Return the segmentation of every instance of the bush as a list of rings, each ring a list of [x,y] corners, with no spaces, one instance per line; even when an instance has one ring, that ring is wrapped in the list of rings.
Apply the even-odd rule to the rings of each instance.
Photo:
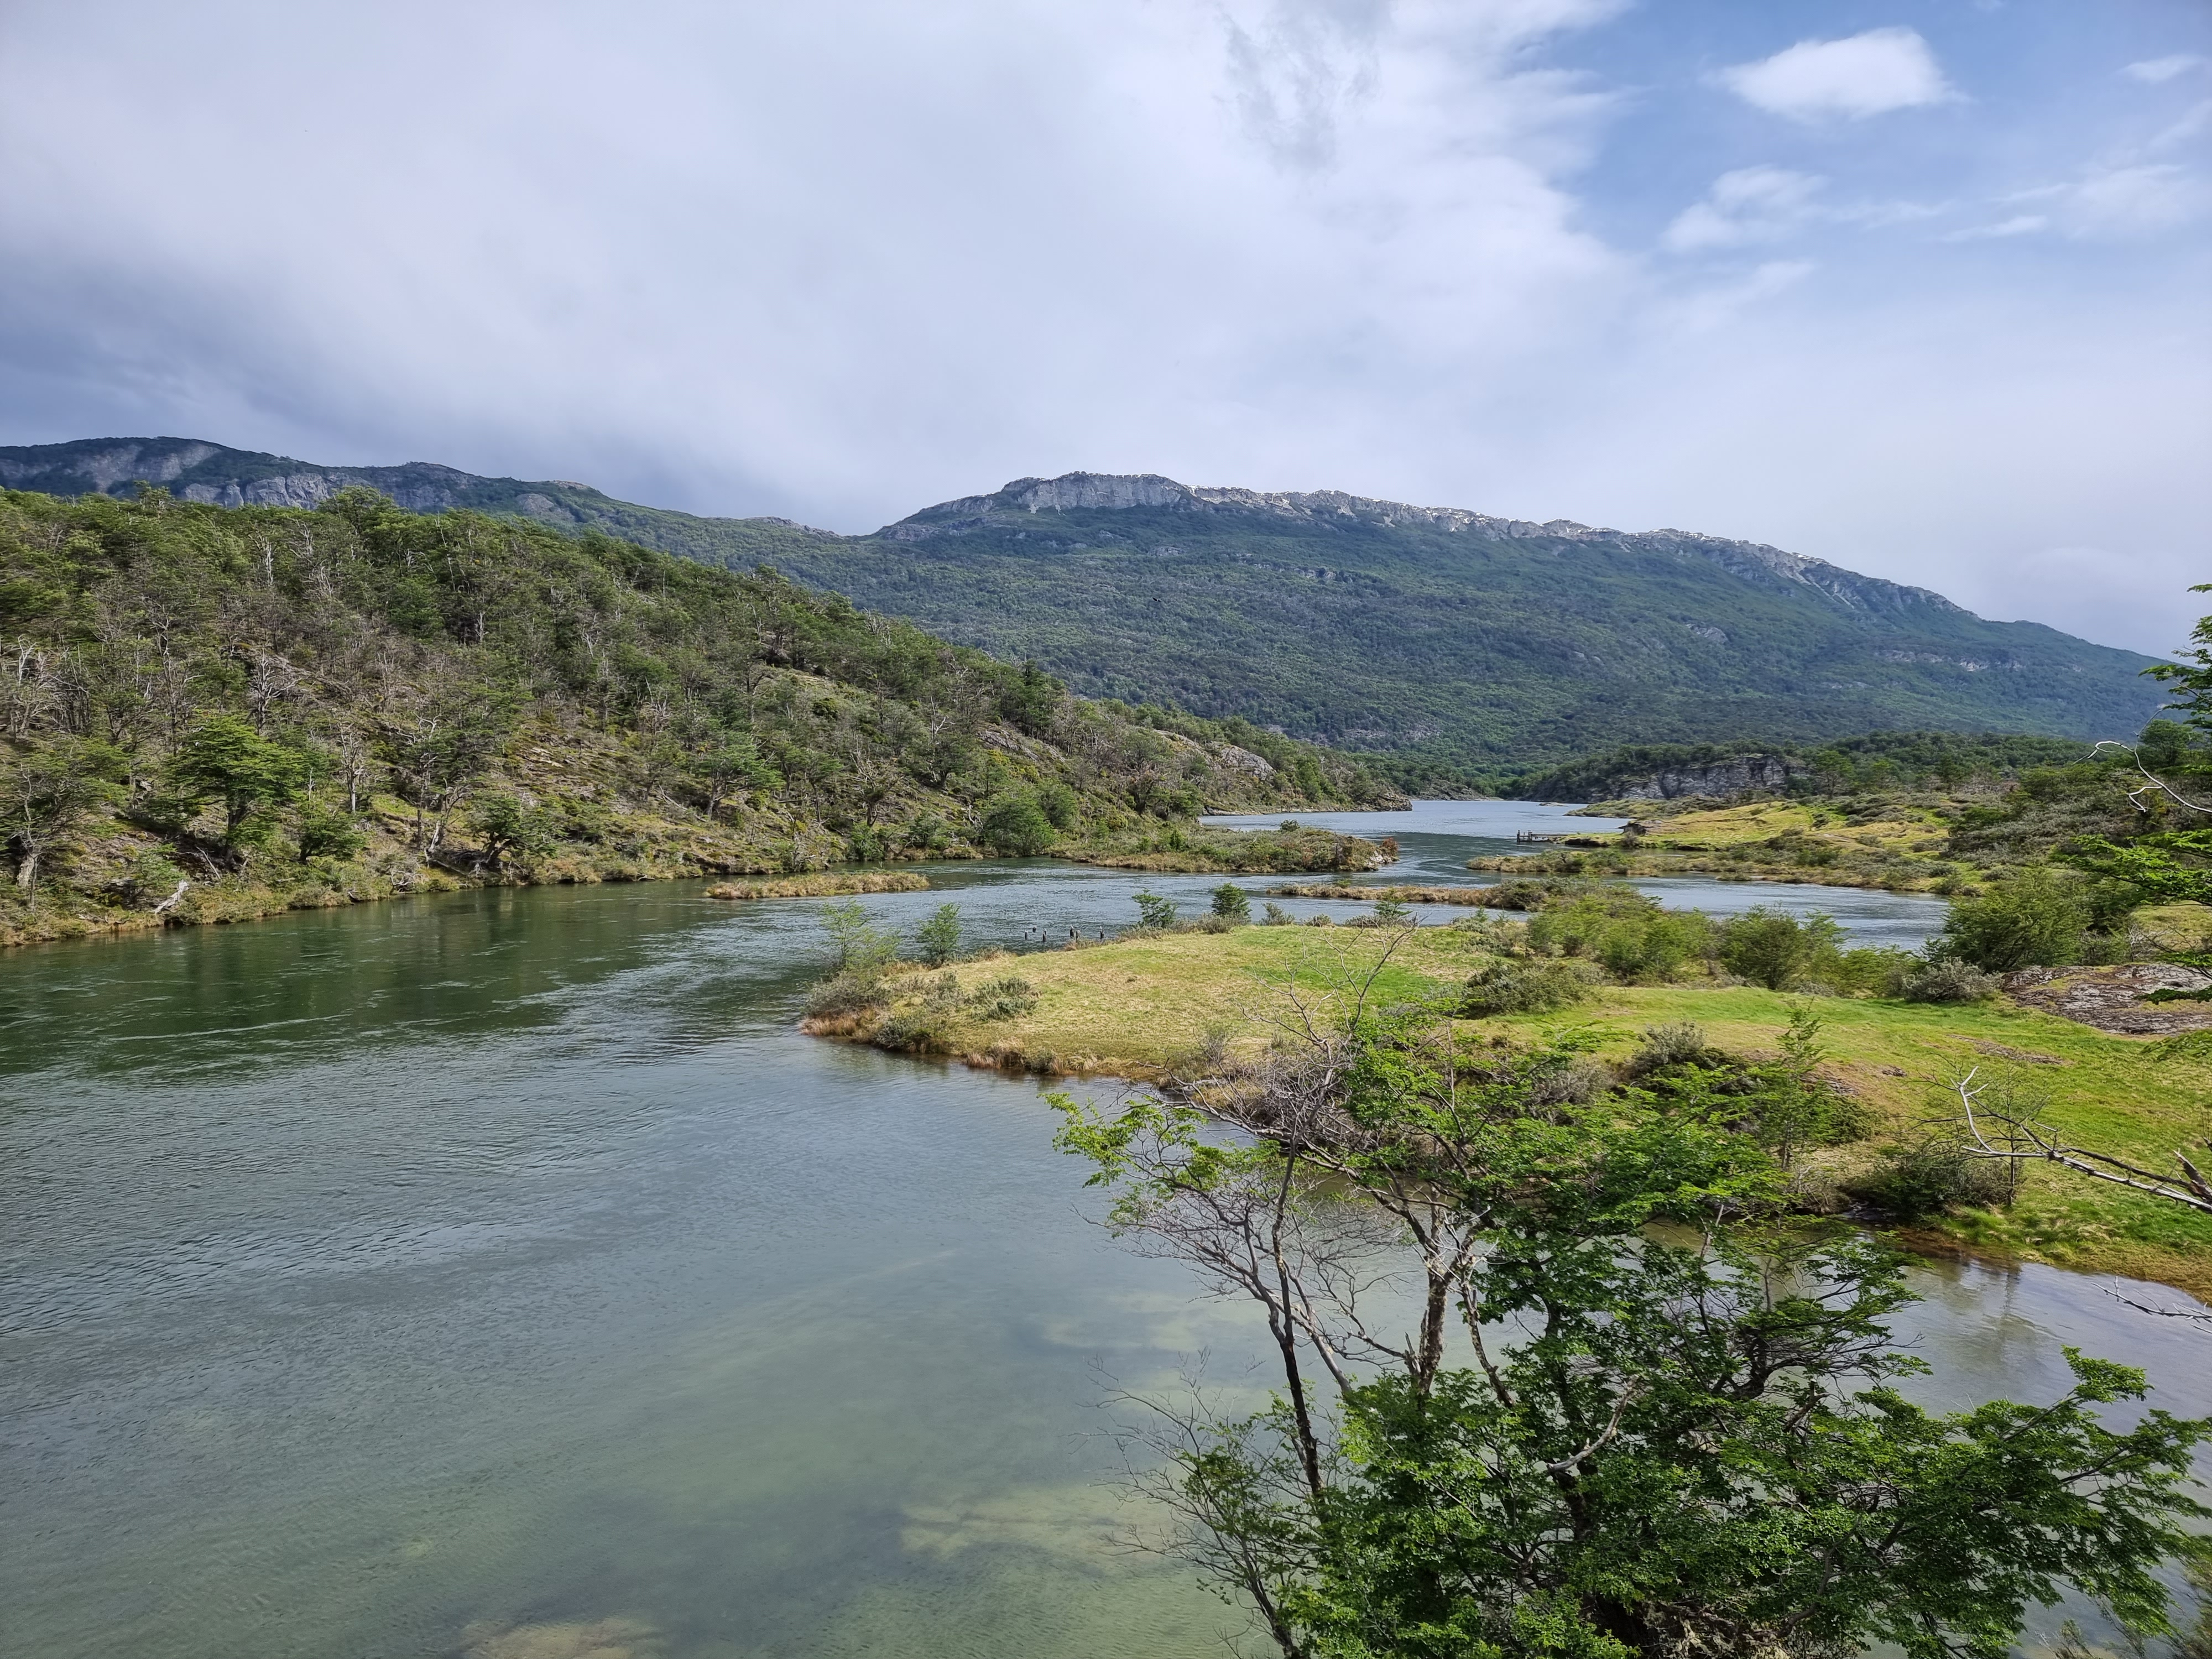
[[[1955,902],[1931,956],[1955,958],[1990,973],[2004,973],[2031,966],[2069,964],[2076,961],[2093,915],[2085,882],[2079,876],[2045,866],[2024,869],[1991,886],[1982,896]]]
[[[1291,925],[1295,919],[1286,909],[1272,901],[1265,902],[1261,925],[1272,927]]]
[[[1212,915],[1233,924],[1249,922],[1250,919],[1250,907],[1249,896],[1232,883],[1225,883],[1212,892]]]
[[[1140,914],[1139,927],[1146,930],[1164,931],[1174,927],[1178,907],[1172,902],[1146,890],[1133,896]]]
[[[356,820],[343,811],[311,800],[301,807],[299,817],[299,854],[302,861],[319,857],[349,858],[368,844],[368,836],[360,829]]]
[[[1999,978],[1956,957],[1941,957],[1923,963],[1903,977],[1897,992],[1903,1000],[1931,1004],[1964,1004],[1986,1000],[1997,994]]]
[[[1039,790],[1036,799],[1039,808],[1054,829],[1062,832],[1071,832],[1077,827],[1079,817],[1079,800],[1074,790],[1065,782],[1055,781],[1046,785]]]
[[[1831,917],[1818,914],[1801,918],[1760,905],[1724,923],[1720,930],[1719,955],[1723,964],[1733,974],[1771,990],[1783,990],[1800,981],[1817,977],[1837,960],[1841,929]]]
[[[931,967],[942,967],[951,960],[958,950],[961,932],[958,905],[948,902],[939,906],[917,932],[916,940],[921,959]]]
[[[986,812],[978,828],[978,838],[983,845],[1004,855],[1026,857],[1041,855],[1050,848],[1056,838],[1054,825],[1036,800],[1025,795],[1000,799]]]
[[[1592,992],[1591,971],[1579,963],[1569,961],[1500,962],[1481,970],[1470,979],[1458,1011],[1465,1017],[1480,1018],[1502,1014],[1547,1012],[1585,1000]]]
[[[1844,1183],[1845,1191],[1872,1204],[1896,1220],[1911,1221],[1942,1213],[1956,1203],[1994,1206],[2004,1201],[2005,1173],[1995,1162],[1972,1154],[1961,1142],[1947,1136],[1933,1136],[1916,1142],[1884,1147],[1875,1165]]]
[[[908,848],[925,851],[935,850],[944,845],[949,836],[948,828],[941,818],[933,814],[925,812],[914,818],[901,833],[901,838]]]
[[[849,900],[824,907],[824,924],[836,948],[834,971],[839,974],[879,975],[896,956],[897,935],[873,925],[858,901]]]
[[[1646,1029],[1643,1042],[1625,1065],[1625,1074],[1632,1079],[1693,1065],[1711,1065],[1712,1053],[1702,1026],[1685,1020]]]
[[[817,982],[810,989],[803,1010],[809,1018],[846,1018],[888,1006],[890,1000],[880,974],[841,970]]]

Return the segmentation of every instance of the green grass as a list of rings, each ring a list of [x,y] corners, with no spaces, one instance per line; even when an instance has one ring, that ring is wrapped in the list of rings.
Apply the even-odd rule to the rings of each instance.
[[[1593,1000],[1561,1013],[1461,1023],[1526,1042],[1576,1030],[1597,1036],[1601,1057],[1624,1057],[1651,1025],[1692,1020],[1720,1047],[1747,1056],[1772,1052],[1794,1006],[1808,1005],[1821,1016],[1828,1073],[1868,1104],[1880,1125],[1868,1140],[1835,1155],[1840,1170],[1870,1160],[1881,1143],[1917,1133],[1931,1116],[1956,1111],[1951,1085],[1971,1069],[2012,1075],[2049,1089],[2049,1121],[2081,1145],[2156,1167],[2212,1132],[2212,1064],[2203,1058],[2164,1058],[2148,1040],[2112,1035],[2010,1004],[1941,1006],[1849,999],[1798,999],[1750,987],[1607,987]],[[1322,1017],[1358,994],[1389,936],[1364,929],[1291,927],[1135,937],[1105,945],[963,964],[954,970],[964,989],[1014,971],[1036,989],[1036,1007],[1015,1019],[957,1019],[948,1046],[973,1063],[1154,1078],[1191,1058],[1211,1036],[1255,1053],[1301,1001]],[[1983,1251],[2157,1280],[2212,1297],[2212,1219],[2053,1168],[2033,1167],[2009,1211],[1958,1212],[1923,1231]],[[1367,992],[1386,1004],[1449,991],[1486,958],[1468,932],[1424,927],[1401,942]],[[927,981],[920,976],[900,982],[910,1004]]]

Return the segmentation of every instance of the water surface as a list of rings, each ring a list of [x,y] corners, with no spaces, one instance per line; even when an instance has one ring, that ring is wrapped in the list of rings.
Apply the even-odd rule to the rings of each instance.
[[[58,1659],[490,1655],[486,1632],[622,1619],[659,1633],[634,1648],[676,1658],[801,1655],[1212,1656],[1236,1619],[1169,1568],[1122,1553],[1103,1389],[1164,1383],[1198,1350],[1233,1381],[1258,1352],[1249,1322],[1194,1297],[1181,1268],[1132,1256],[1104,1237],[1034,1085],[808,1041],[793,1030],[799,994],[819,962],[819,902],[716,905],[692,883],[459,894],[0,956],[0,1650]],[[1929,1391],[1947,1401],[2056,1391],[2060,1340],[2148,1365],[2173,1410],[2212,1407],[2199,1336],[2124,1310],[2096,1285],[2055,1271],[1932,1266],[1905,1332],[1942,1370]],[[1210,883],[1037,862],[938,871],[947,890],[864,900],[886,923],[908,928],[949,896],[981,934],[1010,943],[1129,921],[1140,884],[1200,902]]]

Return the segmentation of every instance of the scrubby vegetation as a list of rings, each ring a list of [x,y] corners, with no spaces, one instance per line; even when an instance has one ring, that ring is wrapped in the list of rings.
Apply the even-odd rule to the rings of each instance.
[[[169,920],[210,921],[467,883],[817,872],[840,862],[1061,852],[1073,856],[1183,859],[1213,868],[1230,849],[1190,821],[1201,810],[1285,803],[1346,806],[1392,799],[1370,773],[1342,757],[1273,738],[1263,762],[1217,726],[1080,700],[1035,665],[1012,666],[793,585],[769,569],[738,575],[594,535],[580,539],[475,514],[413,514],[362,489],[310,511],[190,506],[151,491],[133,501],[0,494],[0,830],[15,879],[0,896],[0,942]],[[1318,831],[1249,848],[1262,869],[1363,868],[1367,843]]]

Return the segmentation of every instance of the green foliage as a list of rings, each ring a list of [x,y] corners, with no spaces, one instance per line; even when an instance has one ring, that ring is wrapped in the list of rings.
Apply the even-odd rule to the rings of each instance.
[[[1372,910],[1373,925],[1384,927],[1397,927],[1409,925],[1413,920],[1413,913],[1410,907],[1402,901],[1386,894],[1375,902]]]
[[[1042,787],[1036,793],[1036,804],[1054,830],[1062,833],[1072,833],[1079,827],[1080,817],[1080,800],[1074,790],[1063,781],[1054,781]]]
[[[301,861],[322,858],[343,860],[354,856],[368,843],[355,816],[334,805],[312,799],[301,805],[298,815],[297,845]]]
[[[1173,902],[1147,890],[1141,890],[1133,896],[1140,915],[1139,927],[1149,930],[1164,931],[1172,927],[1176,922],[1177,908]]]
[[[1267,901],[1264,904],[1262,925],[1270,927],[1291,925],[1294,921],[1292,915],[1281,906],[1272,901]]]
[[[1225,883],[1212,891],[1211,914],[1233,924],[1248,923],[1251,918],[1249,896],[1233,883]]]
[[[527,860],[550,853],[558,842],[553,818],[541,807],[527,806],[513,794],[496,791],[479,797],[469,823],[482,841],[485,860],[496,866],[511,854]]]
[[[45,750],[17,757],[0,766],[0,832],[15,865],[17,886],[27,894],[35,890],[42,865],[57,845],[76,830],[98,808],[113,804],[122,794],[116,783],[125,774],[126,759],[113,745],[95,741],[65,739]]]
[[[1972,1154],[1954,1134],[1942,1131],[1882,1148],[1875,1164],[1845,1182],[1846,1191],[1872,1204],[1893,1219],[1907,1223],[1938,1215],[1957,1205],[1985,1206],[2001,1203],[2006,1195],[2004,1172],[1990,1160]]]
[[[1819,981],[1838,957],[1841,929],[1830,916],[1817,914],[1802,918],[1761,905],[1721,925],[1718,956],[1729,972],[1771,990],[1790,989],[1808,982]]]
[[[1619,747],[1513,781],[1515,788],[1541,799],[1615,800],[1665,773],[1692,774],[1753,759],[1771,760],[1787,775],[1778,792],[1796,798],[1820,798],[1917,787],[1954,788],[1971,781],[2010,779],[2033,769],[2061,766],[2087,758],[2087,744],[2077,739],[2019,734],[1876,731],[1818,744],[1764,743],[1748,740],[1699,744],[1642,744]]]
[[[932,967],[943,967],[957,955],[961,935],[958,904],[948,902],[939,905],[917,931],[916,940],[921,960]]]
[[[1056,839],[1054,824],[1036,799],[1027,794],[1006,798],[994,804],[983,816],[977,831],[978,840],[993,850],[1009,856],[1034,857],[1048,851]]]
[[[2000,978],[1955,957],[1939,956],[1918,966],[1902,977],[1897,991],[1904,1000],[1935,1004],[1963,1004],[1993,999],[2000,988]]]
[[[834,946],[833,973],[860,975],[878,975],[896,958],[898,941],[896,933],[876,926],[858,900],[848,900],[823,907],[823,924]]]
[[[1033,987],[1018,975],[1003,975],[981,984],[964,999],[964,1006],[977,1017],[988,1020],[1016,1018],[1033,1011],[1039,1000]]]
[[[2073,872],[2045,866],[2029,866],[1992,885],[1982,896],[1954,902],[1939,939],[1931,945],[1931,956],[1956,958],[1982,970],[2001,974],[2031,966],[2067,964],[2079,961],[2083,939],[2093,918],[2085,881]]]
[[[297,750],[262,738],[246,720],[222,714],[198,720],[177,747],[166,775],[170,794],[191,811],[212,800],[223,814],[222,839],[234,842],[256,809],[288,803],[305,782],[306,760]]]
[[[1528,891],[1497,895],[1516,901],[1510,908],[1541,906],[1528,925],[1528,946],[1540,954],[1564,954],[1594,962],[1626,982],[1660,983],[1677,978],[1690,963],[1710,956],[1714,948],[1714,924],[1699,912],[1665,912],[1654,900],[1625,885],[1596,890],[1543,888],[1534,884],[1507,884],[1527,886]]]
[[[1488,964],[1470,977],[1458,1009],[1467,1018],[1552,1012],[1584,1000],[1592,994],[1594,975],[1590,969],[1575,961],[1516,961],[1502,959]]]
[[[1221,1592],[1250,1603],[1285,1654],[1384,1659],[1628,1659],[1656,1654],[1843,1655],[1891,1643],[1913,1659],[2005,1659],[2030,1607],[2079,1592],[2146,1637],[2166,1628],[2160,1561],[2189,1552],[2205,1511],[2188,1493],[2192,1454],[2212,1425],[2136,1409],[2142,1374],[2067,1350],[2074,1385],[2054,1400],[1936,1413],[1906,1401],[1895,1382],[1925,1366],[1892,1346],[1889,1320],[1913,1299],[1900,1260],[1862,1234],[1766,1226],[1782,1173],[1727,1122],[1740,1102],[1687,1059],[1689,1035],[1668,1036],[1678,1086],[1566,1103],[1547,1081],[1578,1062],[1572,1047],[1486,1056],[1411,1019],[1364,1019],[1249,1078],[1220,1107],[1243,1138],[1224,1145],[1196,1109],[1142,1098],[1109,1116],[1059,1097],[1060,1140],[1113,1194],[1110,1224],[1213,1273],[1218,1289],[1260,1303],[1278,1337],[1283,1387],[1269,1407],[1242,1419],[1170,1407],[1152,1491],[1180,1522],[1183,1549]],[[1372,1276],[1374,1239],[1419,1229],[1404,1258],[1417,1327],[1395,1338],[1332,1288]],[[1802,1020],[1784,1043],[1784,1064],[1808,1073],[1815,1032]],[[1360,1367],[1315,1364],[1325,1342],[1360,1342]]]

